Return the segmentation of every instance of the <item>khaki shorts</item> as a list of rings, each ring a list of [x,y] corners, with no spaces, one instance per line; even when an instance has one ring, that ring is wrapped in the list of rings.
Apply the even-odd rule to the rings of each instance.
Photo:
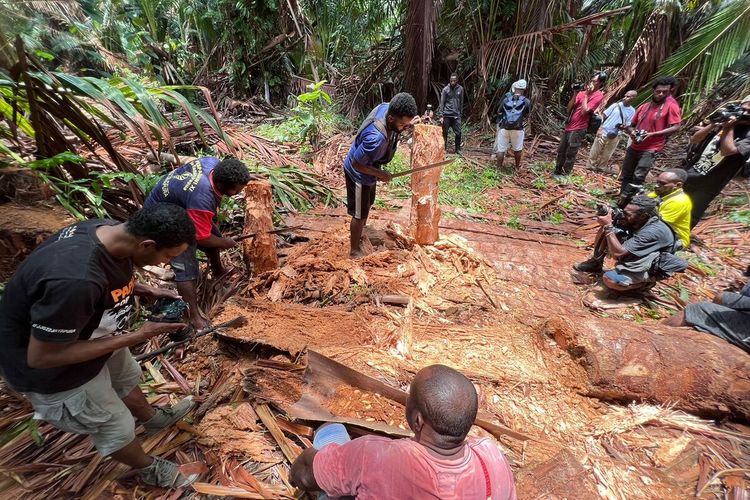
[[[124,447],[135,439],[135,423],[134,418],[122,400],[139,383],[142,371],[127,347],[114,352],[98,375],[81,386],[70,390],[52,394],[24,393],[31,403],[35,411],[34,418],[45,421],[63,431],[91,436],[97,450],[104,456],[108,456]]]

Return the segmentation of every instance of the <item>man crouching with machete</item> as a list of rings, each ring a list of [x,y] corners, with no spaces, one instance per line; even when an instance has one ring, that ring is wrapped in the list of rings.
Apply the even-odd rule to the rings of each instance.
[[[125,332],[134,311],[134,295],[152,298],[175,298],[175,292],[142,285],[135,280],[135,267],[161,264],[182,253],[195,242],[196,230],[186,210],[172,204],[158,203],[134,213],[125,223],[99,219],[88,220],[66,227],[34,250],[18,268],[7,284],[0,303],[0,374],[6,383],[29,400],[35,411],[34,418],[45,421],[63,431],[90,436],[98,452],[135,469],[143,483],[165,488],[183,488],[197,479],[197,474],[182,474],[177,463],[146,454],[135,434],[135,419],[152,435],[180,421],[194,405],[190,396],[175,405],[155,408],[148,403],[139,386],[142,371],[128,349],[155,336],[184,328],[185,324],[147,321],[135,331]]]
[[[418,111],[415,100],[409,93],[397,93],[389,103],[382,103],[372,110],[360,127],[344,163],[344,171],[346,179],[347,201],[348,214],[352,217],[350,225],[350,258],[359,258],[365,255],[361,247],[361,237],[368,218],[370,208],[375,201],[376,181],[390,182],[392,175],[380,167],[391,161],[397,149],[400,134],[411,124]]]

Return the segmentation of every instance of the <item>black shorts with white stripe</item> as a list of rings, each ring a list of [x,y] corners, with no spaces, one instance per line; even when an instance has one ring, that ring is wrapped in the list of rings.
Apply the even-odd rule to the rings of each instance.
[[[368,218],[370,207],[374,204],[376,193],[376,185],[365,185],[355,182],[351,177],[349,173],[345,171],[347,198],[347,206],[348,214],[354,218],[359,220]]]

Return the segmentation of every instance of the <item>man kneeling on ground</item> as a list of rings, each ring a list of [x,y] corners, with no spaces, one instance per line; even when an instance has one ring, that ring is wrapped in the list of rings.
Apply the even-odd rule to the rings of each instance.
[[[713,302],[704,301],[687,305],[685,309],[676,315],[664,321],[667,325],[676,327],[685,326],[692,326],[697,330],[709,333],[721,338],[737,346],[750,354],[750,282],[740,293],[730,292],[717,293]]]
[[[442,365],[432,365],[419,371],[412,382],[406,406],[406,419],[415,437],[393,440],[385,437],[367,436],[351,440],[341,424],[326,424],[316,432],[314,447],[304,451],[292,465],[291,483],[306,491],[322,491],[330,497],[352,496],[361,499],[474,499],[515,500],[516,496],[512,472],[506,459],[489,438],[466,439],[478,412],[478,398],[473,384],[461,373]]]
[[[660,219],[657,213],[658,200],[644,195],[638,195],[624,208],[618,220],[613,222],[613,214],[611,210],[605,215],[596,217],[601,228],[596,238],[594,253],[591,259],[574,265],[574,269],[581,272],[598,273],[602,271],[605,256],[608,251],[616,261],[615,269],[604,273],[603,282],[607,288],[617,291],[630,291],[650,288],[656,280],[657,276],[654,264],[662,260],[662,253],[673,254],[678,240],[668,225]]]
[[[146,322],[135,332],[125,332],[134,309],[133,295],[176,298],[175,292],[144,286],[135,281],[134,266],[159,265],[185,251],[195,240],[195,229],[185,210],[172,204],[157,204],[137,212],[124,223],[107,220],[88,220],[65,228],[37,248],[24,260],[8,283],[0,303],[0,372],[10,387],[24,395],[32,404],[37,419],[43,420],[63,431],[89,435],[99,453],[138,470],[140,478],[147,484],[171,488],[186,486],[197,478],[183,476],[175,463],[146,454],[135,436],[134,416],[150,435],[179,421],[194,405],[189,397],[172,407],[152,408],[140,390],[141,369],[127,348],[157,335],[185,328],[185,324]]]

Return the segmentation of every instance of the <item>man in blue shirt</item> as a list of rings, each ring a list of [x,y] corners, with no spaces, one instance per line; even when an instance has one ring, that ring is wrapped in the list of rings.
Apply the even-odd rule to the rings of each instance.
[[[627,92],[622,100],[609,106],[604,112],[603,121],[597,133],[589,153],[588,168],[597,171],[603,170],[609,162],[612,155],[619,144],[622,132],[631,122],[636,110],[631,105],[637,95],[636,91],[632,90]]]
[[[234,248],[237,244],[233,239],[222,236],[214,221],[223,196],[233,196],[241,192],[249,181],[254,178],[243,163],[233,158],[221,159],[213,157],[204,157],[181,166],[161,178],[153,189],[144,203],[144,207],[149,207],[157,203],[172,203],[185,209],[196,227],[196,242],[181,254],[173,258],[170,263],[175,273],[175,279],[178,291],[188,305],[192,324],[195,329],[199,330],[208,326],[208,322],[200,313],[196,291],[200,270],[195,250],[200,248],[208,258],[214,279],[224,274],[219,251]]]
[[[350,225],[350,257],[358,258],[364,255],[361,249],[361,237],[369,214],[369,210],[375,199],[377,179],[388,183],[391,179],[391,174],[380,168],[391,161],[396,151],[400,134],[418,113],[416,102],[409,93],[399,93],[388,103],[381,104],[372,110],[360,127],[344,163],[344,170],[346,181],[348,214],[352,217]]]

